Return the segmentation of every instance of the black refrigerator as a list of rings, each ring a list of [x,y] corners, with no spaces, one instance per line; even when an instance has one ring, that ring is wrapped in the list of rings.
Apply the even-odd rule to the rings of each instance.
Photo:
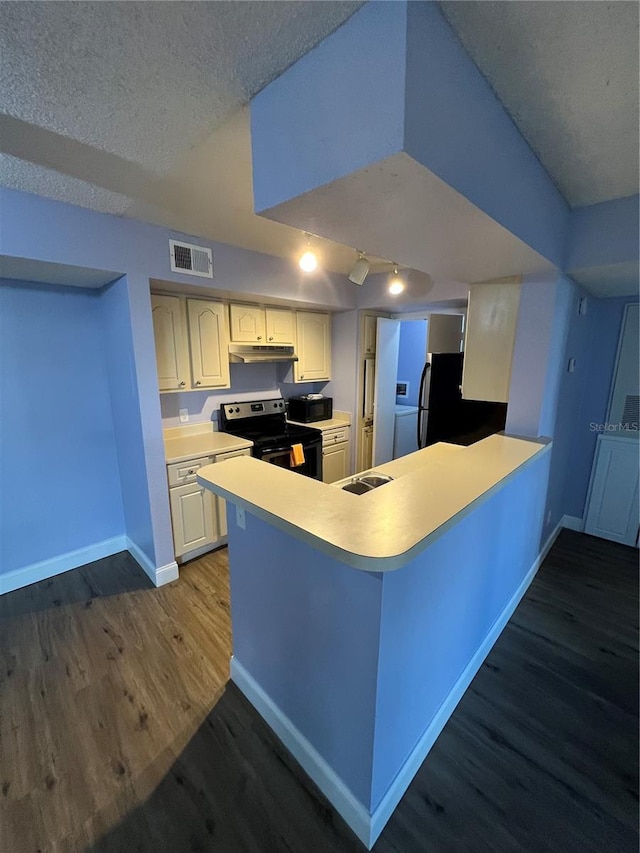
[[[421,377],[418,405],[417,441],[419,450],[440,441],[467,446],[504,429],[506,421],[507,404],[480,401],[462,400],[461,390],[464,353],[428,353]]]

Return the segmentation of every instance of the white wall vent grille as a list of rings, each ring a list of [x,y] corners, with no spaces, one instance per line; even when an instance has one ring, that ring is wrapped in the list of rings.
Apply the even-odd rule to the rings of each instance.
[[[213,278],[213,265],[212,250],[208,248],[180,242],[173,240],[169,240],[171,265],[171,270],[175,272],[180,272],[201,277]]]

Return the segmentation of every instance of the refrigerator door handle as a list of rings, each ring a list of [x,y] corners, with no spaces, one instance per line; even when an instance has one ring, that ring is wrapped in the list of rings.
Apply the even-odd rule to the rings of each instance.
[[[418,400],[417,438],[417,443],[418,449],[422,449],[422,426],[424,414],[423,414],[426,408],[424,398],[424,394],[427,372],[431,366],[429,361],[427,361],[424,366],[421,376],[419,389]]]

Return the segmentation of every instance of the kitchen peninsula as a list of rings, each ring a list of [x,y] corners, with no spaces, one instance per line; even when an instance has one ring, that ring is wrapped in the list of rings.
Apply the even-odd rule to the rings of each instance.
[[[198,482],[237,507],[229,512],[230,567],[233,643],[232,677],[363,842],[370,848],[535,574],[540,561],[540,544],[551,444],[495,434],[469,447],[438,444],[376,468],[394,480],[361,496],[246,457],[199,469]]]

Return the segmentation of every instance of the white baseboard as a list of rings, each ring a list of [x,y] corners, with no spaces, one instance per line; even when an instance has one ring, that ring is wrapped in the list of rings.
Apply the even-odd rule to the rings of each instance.
[[[231,678],[281,740],[367,848],[371,849],[448,720],[523,597],[562,528],[562,524],[558,524],[545,543],[538,556],[517,589],[491,627],[480,646],[469,662],[400,770],[379,804],[372,813],[358,800],[312,745],[263,690],[235,657],[231,658]]]
[[[561,526],[568,529],[579,532],[584,532],[584,519],[582,518],[567,515],[563,515],[561,522]]]
[[[158,587],[178,579],[179,575],[178,563],[175,561],[157,568],[154,563],[129,537],[126,537],[126,548],[149,577],[156,587]]]
[[[57,575],[111,555],[127,550],[127,537],[123,535],[110,538],[76,550],[70,551],[52,558],[35,563],[7,573],[0,575],[0,594],[5,593]]]
[[[313,746],[264,691],[237,659],[234,655],[231,659],[231,679],[247,698],[324,794],[362,842],[370,849],[375,839],[371,839],[371,817],[367,809],[355,796]]]

